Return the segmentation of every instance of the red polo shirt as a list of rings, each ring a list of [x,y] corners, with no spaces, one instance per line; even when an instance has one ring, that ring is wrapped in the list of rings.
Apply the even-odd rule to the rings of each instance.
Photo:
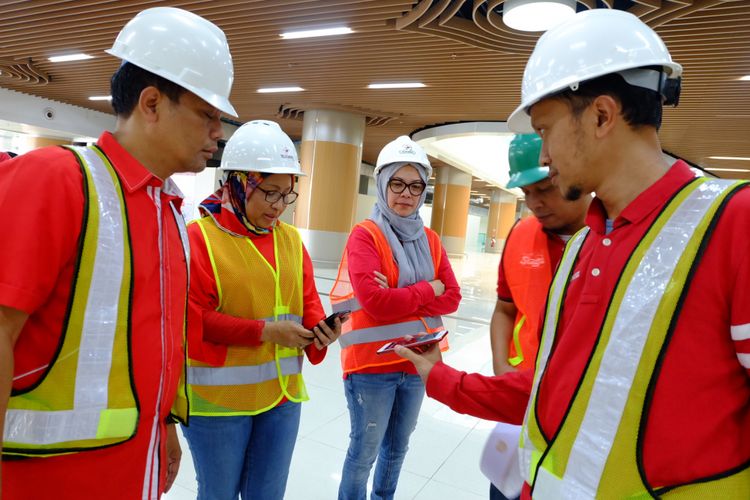
[[[183,333],[186,293],[186,264],[181,240],[170,204],[178,208],[182,201],[174,184],[158,179],[120,146],[111,134],[104,132],[98,142],[114,166],[122,182],[130,228],[134,282],[132,304],[132,370],[140,411],[136,436],[128,442],[105,449],[55,457],[6,460],[2,463],[3,499],[50,498],[156,498],[166,470],[161,466],[165,447],[165,425],[176,391],[184,360]],[[22,389],[35,382],[51,359],[60,340],[63,319],[70,294],[83,212],[82,176],[77,161],[71,152],[59,147],[48,147],[31,152],[4,163],[0,173],[0,233],[4,235],[0,251],[0,304],[26,312],[29,316],[14,349],[14,390]]]
[[[663,362],[645,428],[643,455],[645,474],[650,484],[656,486],[689,483],[746,464],[750,458],[750,230],[750,189],[742,189],[727,203],[693,278]],[[614,288],[628,257],[663,207],[677,190],[691,180],[693,174],[684,162],[677,162],[663,177],[637,197],[614,222],[614,231],[605,235],[606,215],[598,199],[592,203],[586,220],[592,231],[583,247],[566,295],[555,346],[539,389],[537,408],[539,423],[545,435],[552,436],[557,432],[592,351]],[[528,371],[511,373],[500,377],[487,377],[459,372],[439,362],[432,371],[427,384],[427,393],[458,411],[486,418],[520,424],[529,398],[532,374]],[[523,494],[528,498],[528,485]]]

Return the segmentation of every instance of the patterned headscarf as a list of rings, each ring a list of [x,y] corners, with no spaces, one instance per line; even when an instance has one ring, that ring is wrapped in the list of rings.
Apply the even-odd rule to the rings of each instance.
[[[203,215],[219,214],[222,209],[232,212],[248,231],[258,236],[270,233],[270,228],[260,228],[254,225],[246,217],[246,202],[260,183],[264,180],[263,174],[257,172],[229,171],[225,173],[222,185],[216,192],[206,198],[199,207]]]

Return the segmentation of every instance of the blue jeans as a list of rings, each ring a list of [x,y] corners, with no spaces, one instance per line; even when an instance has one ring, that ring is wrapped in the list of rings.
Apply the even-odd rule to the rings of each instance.
[[[489,500],[519,500],[520,496],[513,499],[509,499],[497,488],[491,483],[490,482],[490,487]]]
[[[301,407],[299,403],[287,402],[266,412],[253,416],[237,416],[215,417],[191,416],[188,427],[182,427],[191,451],[197,476],[199,500],[236,500],[239,494],[245,500],[251,499],[268,500],[283,499],[291,460],[299,427]]]
[[[393,499],[402,465],[408,448],[409,438],[416,426],[418,416],[425,391],[424,385],[418,375],[411,375],[401,372],[381,374],[351,374],[345,379],[344,384],[351,425],[350,442],[343,469],[338,495],[339,500],[365,500],[367,495],[367,483],[373,463],[377,459],[371,500]]]

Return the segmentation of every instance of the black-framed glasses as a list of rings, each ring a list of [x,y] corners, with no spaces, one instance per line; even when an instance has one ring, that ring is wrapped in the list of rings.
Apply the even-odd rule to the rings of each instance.
[[[264,197],[266,202],[273,204],[282,199],[283,205],[289,205],[295,202],[299,194],[297,192],[291,191],[285,194],[274,190],[268,191],[258,186],[255,188],[264,193]]]
[[[411,195],[415,196],[419,196],[423,193],[426,188],[426,184],[421,181],[406,184],[403,180],[397,178],[393,178],[388,181],[388,186],[391,192],[395,194],[401,194],[408,188]]]

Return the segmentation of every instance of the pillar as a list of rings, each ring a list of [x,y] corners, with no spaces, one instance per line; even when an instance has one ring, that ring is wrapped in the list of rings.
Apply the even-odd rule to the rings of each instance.
[[[465,246],[467,221],[468,217],[472,176],[456,168],[449,166],[437,167],[430,227],[439,234],[447,253],[451,256],[458,256],[463,255]]]
[[[302,140],[300,147],[300,160],[303,171],[308,175],[300,178],[298,189],[299,195],[294,214],[294,224],[298,228],[312,260],[320,262],[339,263],[348,235],[353,225],[357,198],[365,123],[365,116],[345,112],[326,110],[307,110],[304,114]]]
[[[485,246],[485,251],[492,253],[500,253],[503,246],[502,242],[506,239],[509,232],[515,220],[516,210],[516,197],[512,194],[501,189],[495,189],[492,193],[488,219],[487,240]],[[491,244],[494,237],[494,245]]]
[[[68,139],[59,138],[55,138],[36,136],[29,136],[27,141],[28,149],[31,150],[49,146],[66,145],[72,144],[72,140]]]

